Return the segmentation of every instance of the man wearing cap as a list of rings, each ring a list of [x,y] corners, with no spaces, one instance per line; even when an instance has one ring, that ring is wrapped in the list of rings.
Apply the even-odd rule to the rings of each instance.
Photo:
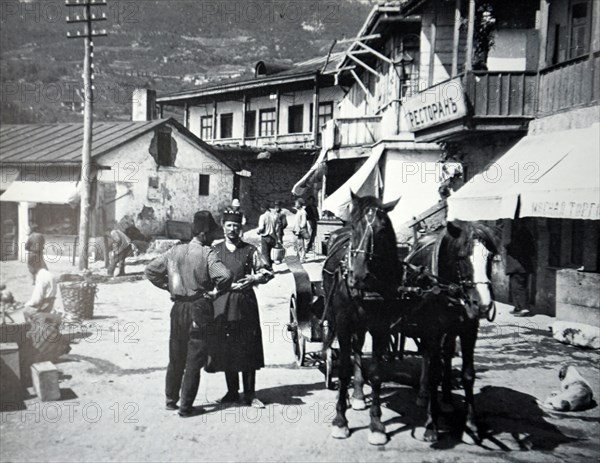
[[[264,366],[264,359],[258,305],[252,285],[265,283],[273,277],[268,264],[256,247],[241,240],[240,235],[243,217],[239,211],[227,210],[223,216],[223,226],[225,241],[215,246],[214,249],[218,257],[233,274],[234,282],[229,291],[216,297],[214,303],[216,341],[211,352],[211,357],[206,369],[211,372],[225,371],[228,393],[220,400],[224,403],[239,401],[239,372],[242,372],[245,404],[260,408],[265,407],[255,396],[255,383],[256,371]]]
[[[166,409],[175,410],[181,393],[181,405],[179,414],[184,417],[192,415],[194,402],[200,381],[200,369],[205,365],[208,353],[207,348],[208,329],[213,319],[213,308],[209,291],[226,291],[232,284],[232,274],[220,261],[214,251],[209,247],[217,225],[209,211],[200,211],[195,214],[193,224],[194,237],[190,243],[173,247],[163,255],[150,262],[146,268],[145,273],[149,281],[156,286],[169,291],[174,302],[171,313],[169,348],[169,361],[166,378]]]

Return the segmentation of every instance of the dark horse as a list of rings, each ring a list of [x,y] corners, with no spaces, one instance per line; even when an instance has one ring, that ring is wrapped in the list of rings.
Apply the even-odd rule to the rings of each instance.
[[[401,330],[409,336],[419,337],[423,361],[418,404],[428,406],[428,414],[423,440],[432,442],[438,440],[438,419],[441,412],[437,397],[437,387],[442,379],[442,405],[451,410],[451,364],[456,337],[460,337],[462,358],[462,381],[465,392],[466,418],[464,440],[472,442],[479,442],[473,399],[473,389],[475,377],[474,364],[474,351],[481,317],[491,318],[495,310],[490,279],[492,257],[498,252],[496,230],[481,223],[456,221],[448,223],[444,230],[424,237],[406,259],[407,268],[403,285],[408,288],[420,288],[424,291],[413,299],[413,303],[399,301],[399,310],[404,311]]]
[[[370,408],[370,426],[369,443],[380,446],[388,441],[385,427],[381,421],[380,395],[381,379],[379,367],[389,339],[390,311],[396,297],[396,288],[401,277],[401,267],[397,257],[395,233],[387,213],[395,207],[397,201],[385,205],[373,197],[358,197],[352,194],[351,227],[341,229],[332,235],[329,241],[329,253],[323,269],[323,284],[325,295],[325,317],[330,328],[325,347],[330,346],[336,334],[339,345],[339,390],[336,409],[336,416],[332,423],[332,438],[347,438],[350,434],[346,417],[348,387],[353,373],[351,357],[353,353],[355,366],[360,367],[360,354],[367,330],[372,337],[373,351],[368,373],[372,389],[372,402]],[[355,398],[364,402],[363,390],[354,389]],[[362,375],[361,368],[355,368],[355,375]]]

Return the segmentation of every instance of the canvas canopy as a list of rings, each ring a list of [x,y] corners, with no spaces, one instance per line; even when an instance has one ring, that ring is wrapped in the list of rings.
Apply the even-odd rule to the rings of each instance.
[[[44,204],[71,204],[79,202],[78,182],[71,182],[67,181],[57,182],[29,181],[15,180],[0,197],[0,201],[11,202],[28,202]]]
[[[448,199],[448,220],[460,219],[469,221],[524,217],[537,217],[600,220],[600,124],[595,124],[590,128],[559,131],[524,137],[501,158],[475,177]]]

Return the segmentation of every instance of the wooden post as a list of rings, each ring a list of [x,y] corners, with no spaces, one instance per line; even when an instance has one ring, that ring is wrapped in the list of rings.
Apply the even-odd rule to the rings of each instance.
[[[471,71],[473,66],[474,37],[475,17],[475,8],[476,10],[475,0],[469,0],[468,24],[467,33],[467,46],[465,66],[465,71]]]
[[[160,119],[163,119],[164,117],[164,106],[165,105],[161,104],[159,106],[159,115]]]
[[[79,252],[79,266],[80,270],[88,269],[89,225],[91,210],[91,201],[92,183],[96,174],[95,169],[91,162],[93,114],[93,105],[94,95],[92,81],[93,66],[92,62],[93,54],[93,37],[106,36],[106,31],[93,31],[92,22],[106,20],[105,12],[99,17],[92,13],[92,7],[106,6],[106,0],[79,2],[66,1],[66,7],[85,8],[83,17],[77,16],[73,18],[67,17],[67,23],[84,23],[83,35],[80,31],[75,35],[67,34],[67,38],[84,38],[84,58],[83,73],[84,113],[81,176],[82,187],[80,194]]]
[[[460,41],[461,10],[461,0],[456,0],[455,8],[454,29],[453,43],[452,60],[452,70],[451,76],[454,77],[458,74],[458,53]]]
[[[216,99],[213,103],[213,113],[212,117],[213,121],[213,125],[212,129],[213,129],[212,139],[216,141],[217,135],[217,104]]]
[[[548,20],[549,14],[549,5],[548,0],[540,0],[540,19],[539,52],[538,69],[542,69],[546,67],[547,49]]]
[[[429,62],[428,83],[428,87],[431,87],[433,85],[434,77],[435,56],[436,34],[437,9],[437,8],[434,5],[435,10],[430,32],[430,49]]]
[[[280,92],[278,88],[276,91],[276,102],[275,123],[275,141],[277,141],[279,133],[280,112]]]
[[[242,128],[241,145],[245,145],[245,134],[246,120],[247,100],[246,94],[243,95],[242,104]]]
[[[189,105],[187,101],[185,104],[184,102],[184,117],[183,115],[184,123],[184,127],[187,129],[189,129]]]
[[[318,125],[319,117],[319,101],[320,97],[319,92],[319,85],[318,74],[315,75],[314,83],[313,106],[313,113],[312,115],[313,119],[312,123],[313,133],[313,142],[314,146],[318,146],[318,141],[319,129]]]

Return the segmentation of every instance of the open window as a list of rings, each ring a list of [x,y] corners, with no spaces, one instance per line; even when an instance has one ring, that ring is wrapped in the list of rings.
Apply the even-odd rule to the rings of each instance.
[[[303,113],[304,105],[296,105],[288,107],[288,133],[302,133],[303,129]]]
[[[220,138],[223,139],[232,138],[233,128],[233,113],[220,114]]]

